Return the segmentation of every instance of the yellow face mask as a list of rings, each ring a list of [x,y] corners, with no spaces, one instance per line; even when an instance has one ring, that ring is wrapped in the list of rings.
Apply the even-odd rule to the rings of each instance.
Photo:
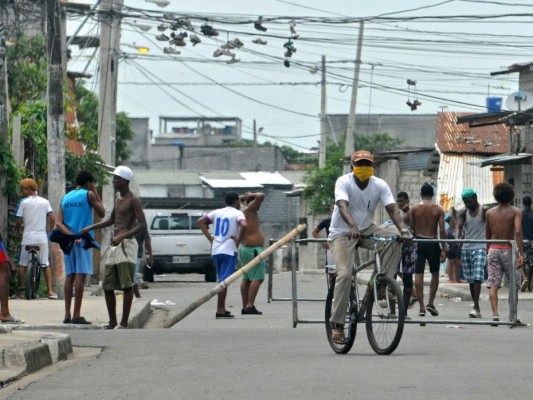
[[[361,181],[365,181],[369,179],[370,177],[374,175],[374,168],[371,166],[354,166],[353,168],[353,172],[356,177]]]

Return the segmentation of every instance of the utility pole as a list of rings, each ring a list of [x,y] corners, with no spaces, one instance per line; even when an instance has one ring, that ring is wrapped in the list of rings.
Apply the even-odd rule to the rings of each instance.
[[[345,157],[350,158],[354,151],[355,118],[356,114],[356,104],[360,70],[364,26],[364,22],[361,20],[359,29],[358,42],[356,54],[354,76],[352,86],[352,91],[349,116],[347,126],[345,148]],[[351,169],[349,162],[344,168],[344,172],[348,173]]]
[[[1,2],[4,3],[0,7],[0,129],[1,143],[3,147],[9,149],[8,118],[8,107],[7,78],[5,28],[4,22],[5,2]],[[8,202],[7,195],[0,192],[0,235],[7,240],[8,210]],[[3,166],[0,166],[0,187],[5,189],[6,183],[6,178]]]
[[[53,209],[58,210],[61,200],[65,193],[65,120],[63,110],[63,84],[64,80],[62,47],[61,40],[61,12],[59,0],[46,0],[47,30],[48,76],[47,99],[47,139],[48,161],[48,199]],[[53,284],[55,292],[62,297],[64,284],[64,262],[58,243],[53,243],[51,247]]]
[[[320,135],[319,158],[319,168],[324,168],[326,159],[326,59],[325,55],[322,55],[321,62],[321,104],[320,127]]]
[[[99,155],[107,165],[114,166],[115,162],[116,120],[118,67],[121,22],[120,14],[124,0],[112,0],[102,2],[101,7],[100,66],[98,129],[100,133],[99,144]],[[105,184],[102,191],[102,199],[106,212],[106,218],[110,215],[114,205],[114,191],[111,184]],[[101,242],[102,246],[102,254],[106,251],[111,240],[111,228],[104,228],[102,232]],[[93,279],[97,282],[102,280],[100,276],[105,260],[101,260],[99,264],[95,262]]]
[[[258,155],[257,146],[257,130],[256,119],[254,119],[253,122],[253,131],[254,151],[254,170],[257,171],[258,169],[258,164],[257,159]]]

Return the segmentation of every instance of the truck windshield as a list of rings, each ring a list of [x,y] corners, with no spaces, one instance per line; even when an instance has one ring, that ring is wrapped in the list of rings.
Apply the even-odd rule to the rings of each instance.
[[[190,230],[199,229],[197,217],[191,217],[188,215],[173,215],[171,216],[156,216],[153,220],[150,228],[152,231],[163,230]]]

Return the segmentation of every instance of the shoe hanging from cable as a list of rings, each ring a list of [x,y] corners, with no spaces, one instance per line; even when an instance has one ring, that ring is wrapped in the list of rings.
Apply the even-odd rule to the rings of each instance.
[[[261,45],[265,45],[267,44],[267,40],[263,39],[260,37],[257,38],[253,40],[252,39],[252,43],[258,44]]]
[[[267,28],[262,25],[263,16],[259,16],[257,20],[254,23],[254,28],[260,31],[265,32],[267,31]]]

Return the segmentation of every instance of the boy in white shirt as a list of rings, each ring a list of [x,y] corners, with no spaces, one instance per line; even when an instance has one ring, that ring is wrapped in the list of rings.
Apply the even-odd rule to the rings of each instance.
[[[199,226],[205,236],[212,243],[212,250],[211,252],[217,275],[218,282],[221,282],[232,274],[235,270],[238,258],[237,249],[243,238],[246,228],[246,220],[242,211],[240,211],[240,204],[239,195],[235,192],[228,192],[225,196],[226,207],[212,211],[198,219]],[[225,301],[227,293],[227,287],[218,293],[218,297],[216,318],[234,318],[234,315],[225,309]],[[208,231],[208,224],[214,224],[213,235]]]

